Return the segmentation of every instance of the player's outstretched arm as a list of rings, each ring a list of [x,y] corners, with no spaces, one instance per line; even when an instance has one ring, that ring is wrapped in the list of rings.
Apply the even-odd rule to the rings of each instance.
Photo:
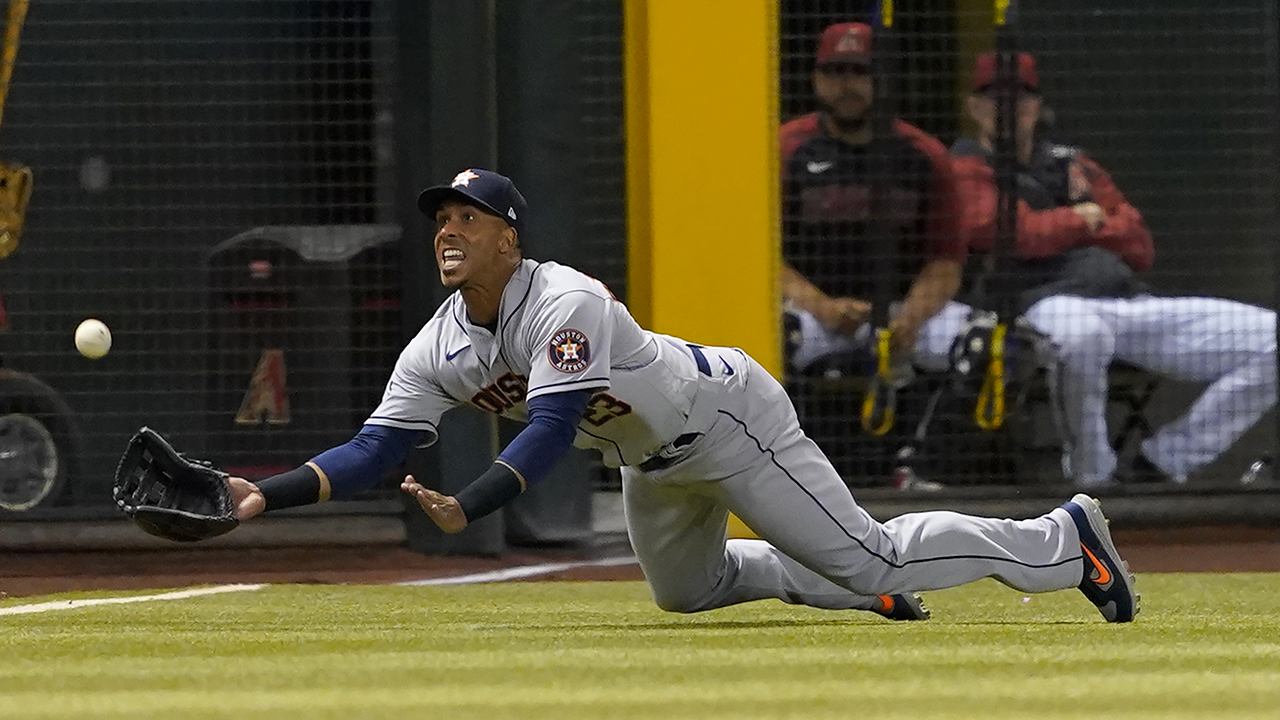
[[[326,451],[299,467],[254,483],[238,478],[228,478],[237,519],[242,521],[266,512],[350,497],[362,490],[371,487],[385,477],[392,467],[403,462],[418,436],[418,431],[366,424],[351,441]]]
[[[401,485],[402,490],[414,498],[423,510],[446,533],[460,532],[470,522],[486,516],[521,494],[531,484],[536,483],[551,471],[571,446],[579,420],[583,417],[593,390],[574,390],[566,392],[537,396],[528,400],[529,424],[503,451],[487,471],[453,497],[424,487],[408,475]]]

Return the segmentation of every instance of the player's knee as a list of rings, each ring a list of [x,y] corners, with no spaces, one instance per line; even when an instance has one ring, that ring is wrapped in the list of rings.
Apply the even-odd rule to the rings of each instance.
[[[655,602],[662,611],[685,614],[698,612],[708,609],[705,598],[699,598],[689,594],[675,593],[661,593],[654,590],[653,597]]]
[[[665,586],[650,584],[652,595],[656,604],[664,611],[684,614],[698,612],[721,606],[720,599],[725,595],[726,585],[723,581],[708,586],[682,583]]]
[[[1115,351],[1115,336],[1102,327],[1090,324],[1069,328],[1062,332],[1054,333],[1052,340],[1060,357],[1064,362],[1073,363],[1097,362],[1105,366],[1113,356]]]

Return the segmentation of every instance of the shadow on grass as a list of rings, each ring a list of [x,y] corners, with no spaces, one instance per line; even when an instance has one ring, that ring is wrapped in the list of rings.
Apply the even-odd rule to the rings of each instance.
[[[941,623],[935,621],[915,622],[893,621],[870,617],[864,619],[841,619],[819,620],[783,619],[752,621],[739,621],[677,620],[662,622],[609,623],[569,623],[538,626],[548,630],[571,628],[579,630],[622,631],[667,630],[700,631],[725,631],[810,628],[857,628],[861,629],[923,626],[931,623],[952,626],[1022,626],[1026,627],[1069,626],[1074,627],[1096,623],[1085,620],[1018,621],[1014,620],[970,621],[948,621]]]

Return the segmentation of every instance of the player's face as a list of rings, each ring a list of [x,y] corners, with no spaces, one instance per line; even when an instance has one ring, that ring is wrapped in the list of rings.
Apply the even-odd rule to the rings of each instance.
[[[450,200],[440,205],[435,217],[437,228],[434,240],[434,248],[442,283],[446,288],[455,289],[488,276],[502,267],[501,258],[515,247],[514,230],[502,219],[472,205]]]
[[[838,122],[849,123],[865,119],[871,107],[873,96],[873,85],[868,66],[853,64],[840,64],[821,67],[814,72],[813,81],[816,98],[821,106]]]
[[[969,96],[968,107],[970,115],[978,127],[982,138],[993,139],[996,133],[997,111],[994,90]],[[1032,138],[1041,113],[1042,105],[1040,95],[1026,90],[1018,92],[1017,116],[1016,123],[1019,140],[1025,141]]]

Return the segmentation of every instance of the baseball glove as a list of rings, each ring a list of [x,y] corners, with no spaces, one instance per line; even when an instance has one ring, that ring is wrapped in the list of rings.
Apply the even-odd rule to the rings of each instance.
[[[113,489],[114,502],[146,533],[174,541],[193,542],[217,536],[233,530],[239,524],[226,474],[206,462],[190,459],[177,452],[161,435],[144,426],[133,436],[117,467]]]

